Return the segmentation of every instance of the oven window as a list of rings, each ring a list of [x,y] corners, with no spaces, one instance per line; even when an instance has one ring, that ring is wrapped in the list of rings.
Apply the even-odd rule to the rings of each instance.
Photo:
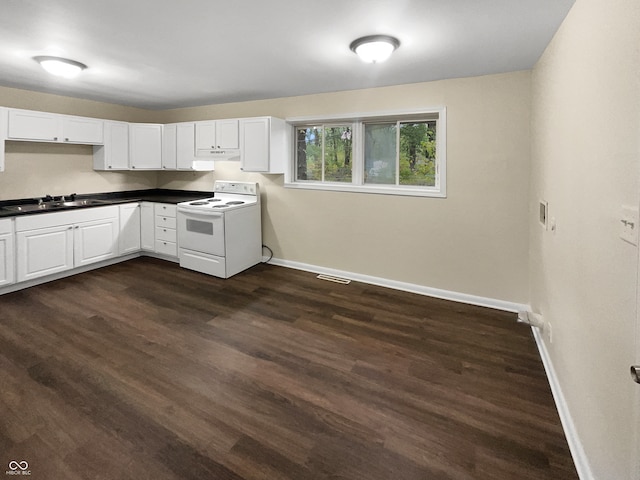
[[[190,219],[186,219],[186,228],[188,232],[190,232],[207,235],[213,236],[213,222],[202,221]]]

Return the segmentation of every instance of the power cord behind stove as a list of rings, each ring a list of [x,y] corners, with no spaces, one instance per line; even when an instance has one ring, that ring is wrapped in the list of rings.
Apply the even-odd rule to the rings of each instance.
[[[264,249],[266,248],[269,252],[269,257],[268,259],[263,261],[262,263],[268,263],[273,257],[273,251],[270,249],[271,248],[265,245],[262,245],[263,250]]]

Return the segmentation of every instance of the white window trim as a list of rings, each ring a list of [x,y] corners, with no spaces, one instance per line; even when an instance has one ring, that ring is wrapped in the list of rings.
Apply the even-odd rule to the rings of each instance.
[[[294,130],[298,125],[318,123],[332,123],[361,122],[389,119],[394,121],[415,118],[426,115],[438,114],[438,125],[436,141],[436,157],[437,179],[438,185],[433,187],[421,187],[397,185],[379,185],[363,184],[363,173],[362,168],[353,169],[353,181],[361,184],[332,182],[304,181],[295,181],[296,144],[291,146],[293,154],[285,171],[284,188],[367,193],[378,194],[446,198],[446,168],[447,164],[446,145],[446,106],[413,110],[403,110],[317,116],[293,117],[285,119]],[[354,145],[354,157],[362,158],[361,141],[356,141]],[[353,132],[358,138],[362,138],[362,122]],[[293,141],[295,142],[296,135],[292,135]]]

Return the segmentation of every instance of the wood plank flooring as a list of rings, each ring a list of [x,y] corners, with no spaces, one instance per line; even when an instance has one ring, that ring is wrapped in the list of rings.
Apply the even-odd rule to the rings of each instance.
[[[530,329],[515,322],[515,315],[356,283],[341,285],[316,279],[313,274],[263,264],[227,280],[202,275],[156,259],[142,258],[0,297],[0,472],[12,461],[28,461],[32,479],[238,480],[261,479],[445,480],[499,480],[578,479]]]

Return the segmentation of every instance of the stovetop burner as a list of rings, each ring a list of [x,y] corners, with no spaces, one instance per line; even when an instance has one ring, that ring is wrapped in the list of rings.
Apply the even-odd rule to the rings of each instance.
[[[212,199],[208,199],[207,202],[211,203],[215,202],[219,202],[221,200],[218,198],[210,198]]]
[[[243,201],[230,201],[225,205],[238,205],[246,203]]]
[[[195,202],[190,202],[189,205],[207,205],[207,202],[205,201],[193,201]]]

